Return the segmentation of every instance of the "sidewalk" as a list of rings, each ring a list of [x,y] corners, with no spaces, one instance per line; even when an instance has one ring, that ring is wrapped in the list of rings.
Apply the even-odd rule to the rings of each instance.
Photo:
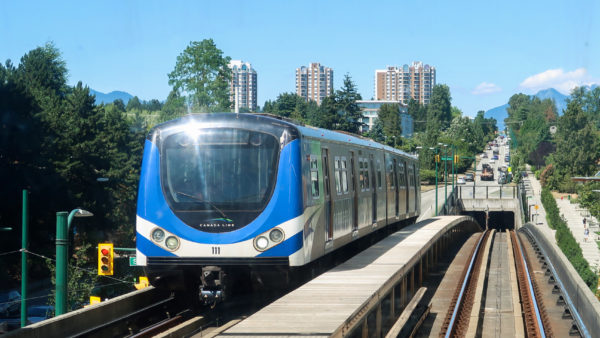
[[[582,210],[585,215],[589,215],[589,212],[575,204],[573,204],[567,199],[556,199],[561,215],[563,215],[567,222],[567,224],[573,234],[574,238],[582,249],[583,256],[588,262],[592,268],[597,270],[600,266],[600,251],[596,242],[596,238],[595,231],[599,230],[595,227],[590,228],[590,233],[587,242],[584,239],[584,232]],[[588,222],[587,225],[589,228],[592,217],[586,217]]]
[[[556,243],[555,234],[556,231],[550,228],[547,223],[545,210],[541,201],[541,185],[530,169],[529,165],[527,165],[527,170],[528,177],[523,177],[523,182],[525,187],[528,204],[527,206],[532,214],[532,222],[539,228],[549,241]],[[538,210],[535,210],[534,205],[538,205]]]

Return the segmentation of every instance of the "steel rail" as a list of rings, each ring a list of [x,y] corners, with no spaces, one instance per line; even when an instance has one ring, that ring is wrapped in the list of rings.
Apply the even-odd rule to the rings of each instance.
[[[535,293],[530,274],[528,266],[521,244],[514,231],[511,231],[511,235],[513,238],[513,245],[515,245],[519,252],[519,257],[523,264],[523,271],[527,281],[527,290],[531,299],[534,310],[537,327],[537,330],[541,336],[541,337],[545,338],[546,336],[543,323],[542,322],[542,318],[538,304],[538,301]]]
[[[484,235],[489,231],[486,231],[481,235],[477,244],[472,254],[468,268],[464,275],[463,280],[459,294],[453,310],[452,315],[450,321],[446,330],[445,337],[447,338],[451,336],[462,302],[470,277],[471,272],[474,267],[477,255],[481,246],[481,244],[486,236]]]
[[[545,258],[545,262],[548,266],[552,273],[556,282],[559,286],[561,291],[563,289],[562,295],[564,296],[565,302],[578,325],[578,328],[581,332],[583,337],[592,337],[584,323],[571,298],[567,292],[565,287],[556,270],[543,247],[541,245],[537,245],[537,247]],[[523,227],[521,231],[528,236],[529,239],[537,243],[535,235],[527,228]]]

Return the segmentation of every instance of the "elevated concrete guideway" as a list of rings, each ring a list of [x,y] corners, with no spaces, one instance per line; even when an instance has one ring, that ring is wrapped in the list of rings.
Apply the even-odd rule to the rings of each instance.
[[[347,336],[378,336],[384,335],[393,325],[421,285],[427,273],[452,245],[474,232],[481,230],[471,217],[463,216],[440,216],[417,223],[402,229],[384,239],[337,267],[319,276],[271,304],[223,333],[224,336],[247,337],[265,336],[280,337],[301,335],[314,337]]]

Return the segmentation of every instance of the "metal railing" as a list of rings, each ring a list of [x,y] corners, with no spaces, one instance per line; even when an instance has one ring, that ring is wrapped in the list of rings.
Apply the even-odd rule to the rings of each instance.
[[[500,185],[472,186],[470,185],[468,186],[458,186],[458,198],[461,199],[513,199],[517,198],[518,188],[517,186],[509,185]]]

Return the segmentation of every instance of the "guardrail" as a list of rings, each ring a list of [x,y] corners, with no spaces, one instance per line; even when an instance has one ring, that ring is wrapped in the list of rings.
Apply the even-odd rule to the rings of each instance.
[[[583,337],[592,337],[591,333],[597,334],[600,330],[600,303],[593,293],[584,282],[570,263],[555,243],[551,243],[537,227],[530,223],[528,223],[519,230],[527,235],[536,242],[542,253],[547,259],[548,267],[551,271],[561,292],[563,293],[565,302],[571,312],[574,321]]]

